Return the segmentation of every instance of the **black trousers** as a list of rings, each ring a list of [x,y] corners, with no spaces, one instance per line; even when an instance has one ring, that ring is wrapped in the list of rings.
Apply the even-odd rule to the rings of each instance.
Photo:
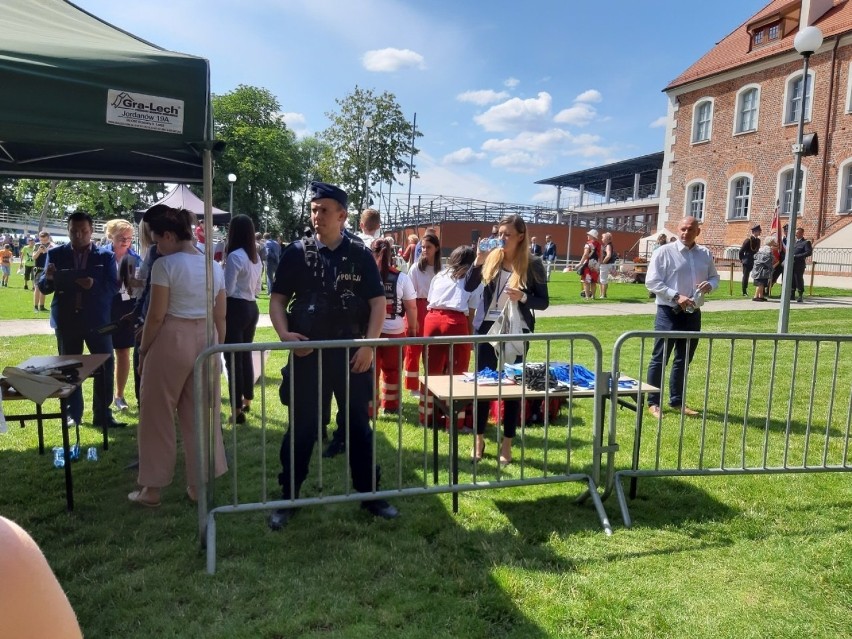
[[[515,438],[520,420],[521,406],[521,400],[505,400],[503,404],[502,423],[504,437]],[[499,364],[496,352],[490,343],[486,342],[477,344],[477,352],[478,358],[477,363],[478,371],[487,368],[495,371]],[[476,434],[484,434],[489,416],[490,400],[477,401],[477,413]],[[482,335],[487,334],[493,324],[493,321],[484,321],[476,333]],[[519,363],[519,359],[511,363]],[[528,341],[526,345],[528,349]]]
[[[753,269],[753,260],[746,260],[742,262],[742,270],[743,274],[742,279],[742,291],[743,295],[748,295],[748,286],[750,279],[750,275]]]
[[[226,301],[226,325],[225,344],[249,344],[253,342],[259,317],[259,310],[256,302],[238,298],[228,297]],[[237,409],[241,407],[243,399],[253,400],[254,374],[252,356],[250,351],[236,353],[225,353],[225,359],[229,382],[229,389],[234,388],[232,402]]]
[[[348,401],[349,439],[348,454],[353,487],[358,492],[372,491],[374,473],[378,484],[378,471],[372,456],[373,435],[370,425],[368,406],[373,394],[374,373],[372,368],[364,373],[351,373],[349,359],[355,350],[325,349],[321,354],[322,366],[320,377],[320,353],[316,350],[302,358],[291,354],[289,365],[294,384],[293,396],[289,398],[289,425],[280,448],[281,472],[278,477],[284,499],[297,498],[302,484],[307,477],[310,459],[321,428],[322,408],[329,404],[332,394],[338,398],[338,411],[346,411]]]
[[[99,425],[111,421],[112,415],[109,407],[113,398],[114,386],[114,364],[112,339],[110,335],[101,335],[88,326],[82,326],[76,323],[55,330],[59,355],[82,355],[84,342],[90,354],[109,354],[110,356],[105,363],[93,373],[93,423]],[[79,386],[69,399],[68,405],[69,417],[80,423],[83,415],[83,401],[82,390]]]
[[[803,295],[805,286],[804,275],[806,268],[806,260],[802,259],[794,259],[793,268],[793,286],[791,289],[791,296],[795,290],[799,295]]]

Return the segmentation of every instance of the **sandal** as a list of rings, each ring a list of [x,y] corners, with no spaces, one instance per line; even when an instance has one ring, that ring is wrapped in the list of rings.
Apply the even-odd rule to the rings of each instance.
[[[153,500],[147,498],[148,492],[148,487],[143,487],[140,489],[132,492],[128,494],[128,498],[130,501],[149,508],[155,508],[160,507],[161,503],[159,499]]]
[[[499,465],[504,468],[508,466],[512,463],[512,459],[511,458],[507,458],[502,455],[500,455],[499,460]]]
[[[197,503],[198,499],[197,492],[195,488],[191,486],[186,486],[186,492],[187,496],[192,502]]]

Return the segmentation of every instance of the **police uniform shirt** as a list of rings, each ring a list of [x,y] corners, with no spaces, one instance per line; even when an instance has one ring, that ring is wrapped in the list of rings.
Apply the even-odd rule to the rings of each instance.
[[[384,298],[384,285],[372,254],[363,247],[353,246],[348,236],[343,236],[342,241],[333,251],[317,239],[315,240],[319,257],[322,262],[328,289],[333,289],[335,281],[339,278],[352,280],[351,290],[359,297],[366,301],[376,297]],[[302,240],[291,243],[284,250],[277,270],[272,292],[292,299],[318,291],[318,284],[315,280],[311,268],[306,264],[304,244]],[[349,288],[345,283],[341,281],[341,288]]]

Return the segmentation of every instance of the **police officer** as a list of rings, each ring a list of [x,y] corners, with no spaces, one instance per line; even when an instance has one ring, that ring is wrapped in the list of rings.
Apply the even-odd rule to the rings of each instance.
[[[347,214],[347,193],[335,186],[320,182],[311,182],[311,220],[315,237],[291,243],[283,252],[276,275],[270,300],[270,319],[281,341],[305,341],[311,339],[379,338],[385,314],[384,288],[372,254],[355,245],[340,231]],[[373,394],[372,348],[344,349],[326,349],[322,355],[322,372],[318,351],[309,347],[293,349],[289,365],[295,389],[289,399],[291,421],[280,448],[282,499],[297,499],[301,485],[307,477],[309,461],[317,438],[318,405],[326,405],[333,393],[338,399],[338,410],[348,410],[349,434],[349,461],[354,489],[361,492],[373,491],[374,481],[378,487],[378,473],[372,457],[372,435],[368,407]],[[362,507],[375,516],[390,519],[399,516],[397,509],[384,500],[362,501]],[[294,508],[281,508],[269,515],[268,524],[272,530],[280,530],[293,515]],[[357,320],[359,305],[363,319]]]

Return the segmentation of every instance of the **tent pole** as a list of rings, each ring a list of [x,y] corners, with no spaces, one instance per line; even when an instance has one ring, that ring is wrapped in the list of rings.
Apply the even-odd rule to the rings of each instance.
[[[208,357],[203,368],[205,397],[203,402],[196,401],[196,406],[202,406],[200,425],[206,437],[202,437],[200,443],[197,493],[199,505],[199,527],[200,539],[205,539],[207,506],[210,503],[215,469],[212,460],[213,426],[215,422],[212,418],[212,410],[219,410],[219,398],[215,396],[215,373],[210,364],[212,360]],[[216,345],[213,309],[214,301],[213,270],[213,260],[214,256],[212,195],[213,161],[212,150],[209,146],[203,149],[203,189],[205,253],[207,292],[206,334],[208,347]]]

